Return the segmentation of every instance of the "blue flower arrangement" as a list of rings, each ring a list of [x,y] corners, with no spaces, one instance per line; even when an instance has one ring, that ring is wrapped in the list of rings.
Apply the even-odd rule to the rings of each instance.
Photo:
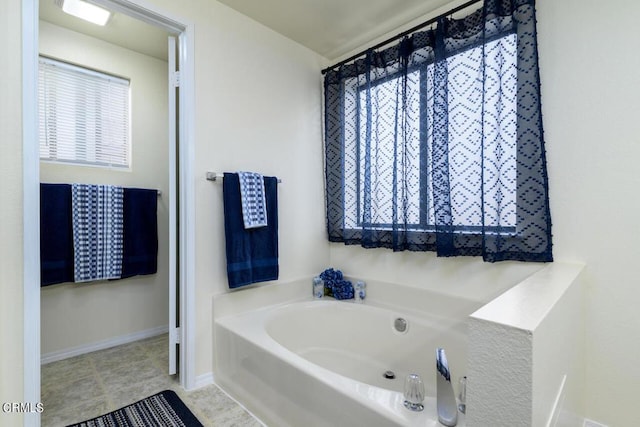
[[[354,289],[352,283],[349,281],[344,279],[343,273],[339,270],[334,270],[333,267],[325,270],[320,274],[320,278],[324,281],[325,291],[325,295],[334,297],[334,298],[339,300],[346,299],[350,299],[354,298]]]

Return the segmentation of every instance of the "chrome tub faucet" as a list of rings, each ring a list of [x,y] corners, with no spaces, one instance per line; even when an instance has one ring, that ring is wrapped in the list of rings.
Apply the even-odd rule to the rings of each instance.
[[[437,405],[438,421],[445,426],[452,427],[457,426],[457,404],[455,395],[451,381],[451,376],[445,352],[443,348],[437,348],[436,353],[437,385]]]

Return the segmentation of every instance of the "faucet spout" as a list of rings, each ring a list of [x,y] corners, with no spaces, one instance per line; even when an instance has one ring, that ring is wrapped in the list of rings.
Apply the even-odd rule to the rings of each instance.
[[[436,349],[437,389],[437,409],[439,422],[445,426],[452,427],[457,426],[457,404],[451,380],[451,376],[445,352],[443,348]]]

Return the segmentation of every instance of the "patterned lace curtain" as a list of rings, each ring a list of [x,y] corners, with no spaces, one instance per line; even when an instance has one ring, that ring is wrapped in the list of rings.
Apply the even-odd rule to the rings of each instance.
[[[361,245],[366,248],[383,247],[399,251],[436,251],[439,256],[481,255],[485,261],[517,260],[552,262],[551,226],[541,112],[535,14],[535,2],[531,0],[486,0],[482,8],[462,19],[440,19],[435,28],[413,34],[392,47],[379,51],[370,51],[361,59],[325,73],[325,142],[327,227],[330,241]]]

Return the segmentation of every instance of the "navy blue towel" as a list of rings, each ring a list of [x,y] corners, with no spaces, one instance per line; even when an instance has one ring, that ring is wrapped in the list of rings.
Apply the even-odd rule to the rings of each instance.
[[[40,186],[40,236],[41,286],[46,286],[61,283],[74,281],[74,251],[73,240],[72,205],[71,201],[72,195],[70,184],[42,184]]]
[[[245,229],[244,225],[240,192],[239,178],[237,174],[225,173],[223,183],[224,216],[226,247],[227,269],[229,288],[235,288],[253,283],[273,280],[277,280],[279,275],[278,254],[278,222],[277,199],[277,179],[273,177],[264,177],[267,216],[267,226],[256,228]]]
[[[50,184],[42,183],[40,198],[40,225],[41,287],[59,283],[74,282],[74,254],[72,204],[72,190],[70,184]],[[157,190],[125,188],[123,198],[123,231],[122,278],[138,275],[156,274],[157,270],[158,238],[157,225]]]
[[[157,221],[157,202],[158,194],[156,190],[133,188],[125,188],[123,198],[123,249],[122,272],[121,279],[137,275],[155,274],[157,270],[158,240]]]

